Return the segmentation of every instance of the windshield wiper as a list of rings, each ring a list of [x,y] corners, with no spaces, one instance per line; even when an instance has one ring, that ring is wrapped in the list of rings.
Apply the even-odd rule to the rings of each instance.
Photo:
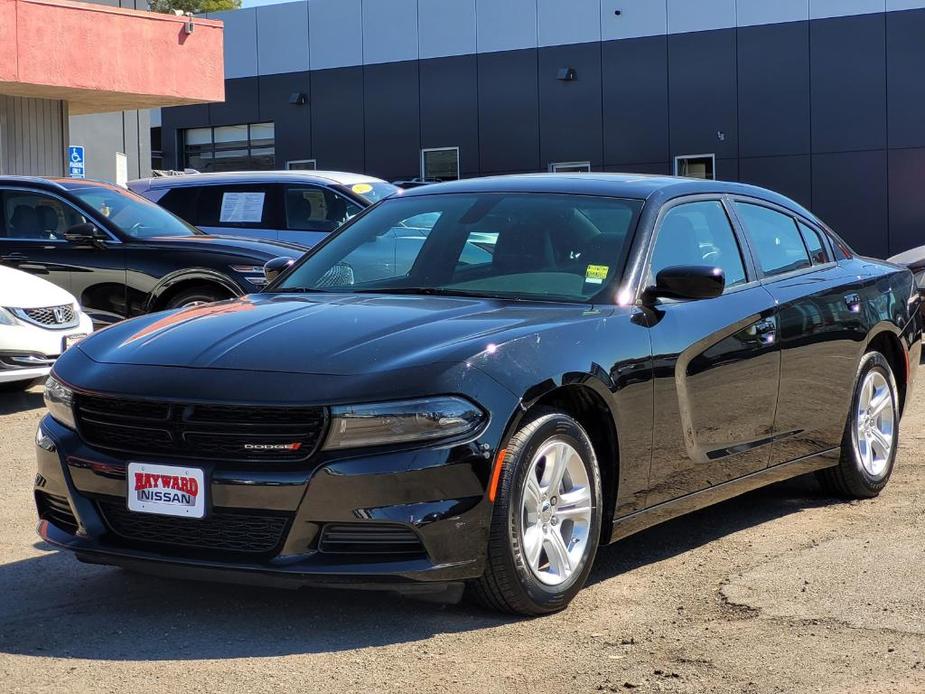
[[[352,293],[399,294],[410,295],[441,296],[451,296],[492,299],[518,300],[518,297],[496,295],[477,292],[473,292],[460,289],[455,289],[435,287],[395,287],[393,288],[357,289],[352,290]]]
[[[332,293],[327,290],[307,287],[293,287],[289,288],[278,288],[271,290],[263,290],[263,293]]]

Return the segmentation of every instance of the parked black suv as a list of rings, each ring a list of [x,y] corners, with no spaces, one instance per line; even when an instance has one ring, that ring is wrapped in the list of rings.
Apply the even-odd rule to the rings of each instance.
[[[207,235],[157,205],[121,187],[89,180],[0,177],[0,263],[40,276],[73,293],[96,324],[105,324],[150,311],[191,305],[244,295],[261,287],[265,281],[262,264],[275,257],[298,258],[304,250],[290,244]]]

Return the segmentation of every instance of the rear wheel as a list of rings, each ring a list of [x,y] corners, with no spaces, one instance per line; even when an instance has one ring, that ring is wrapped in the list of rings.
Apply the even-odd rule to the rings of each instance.
[[[166,302],[166,308],[170,309],[191,307],[232,298],[228,291],[218,287],[209,285],[200,285],[179,291]]]
[[[561,412],[543,410],[521,428],[508,443],[491,525],[485,574],[471,584],[471,592],[476,599],[490,608],[526,615],[540,615],[564,609],[586,582],[598,546],[601,527],[601,483],[597,460],[588,435],[575,420]]]
[[[819,472],[817,476],[825,491],[848,498],[869,498],[877,496],[887,484],[892,473],[898,446],[899,417],[898,390],[889,362],[880,352],[869,352],[863,357],[859,366],[857,382],[843,438],[841,457],[839,465]]]

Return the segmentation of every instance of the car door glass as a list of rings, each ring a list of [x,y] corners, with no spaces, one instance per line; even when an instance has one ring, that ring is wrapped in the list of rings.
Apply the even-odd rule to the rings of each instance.
[[[199,227],[261,228],[272,228],[271,202],[272,190],[271,185],[233,185],[223,186],[216,185],[201,188],[196,207],[196,222]]]
[[[820,236],[818,232],[799,221],[798,226],[804,242],[814,265],[823,264],[829,261],[827,252]]]
[[[285,199],[287,228],[293,230],[332,231],[357,214],[361,210],[359,206],[333,191],[317,186],[287,186]]]
[[[735,202],[736,210],[749,234],[758,263],[765,275],[772,276],[810,267],[811,263],[810,259],[795,221],[792,217],[763,206],[749,203]]]
[[[659,271],[670,266],[705,266],[718,267],[724,271],[726,288],[746,283],[746,274],[741,252],[732,227],[722,203],[717,200],[707,200],[680,204],[670,209],[663,218],[653,250],[649,273],[648,284],[653,285]]]
[[[86,222],[86,218],[76,212],[73,208],[54,197],[33,192],[12,190],[2,193],[3,230],[7,239],[45,241],[64,240],[67,229],[74,225]]]

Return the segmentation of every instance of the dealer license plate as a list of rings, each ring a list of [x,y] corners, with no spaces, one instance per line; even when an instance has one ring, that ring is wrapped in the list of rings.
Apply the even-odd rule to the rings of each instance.
[[[128,509],[135,512],[194,518],[203,518],[205,514],[205,486],[203,469],[140,463],[128,463]]]

